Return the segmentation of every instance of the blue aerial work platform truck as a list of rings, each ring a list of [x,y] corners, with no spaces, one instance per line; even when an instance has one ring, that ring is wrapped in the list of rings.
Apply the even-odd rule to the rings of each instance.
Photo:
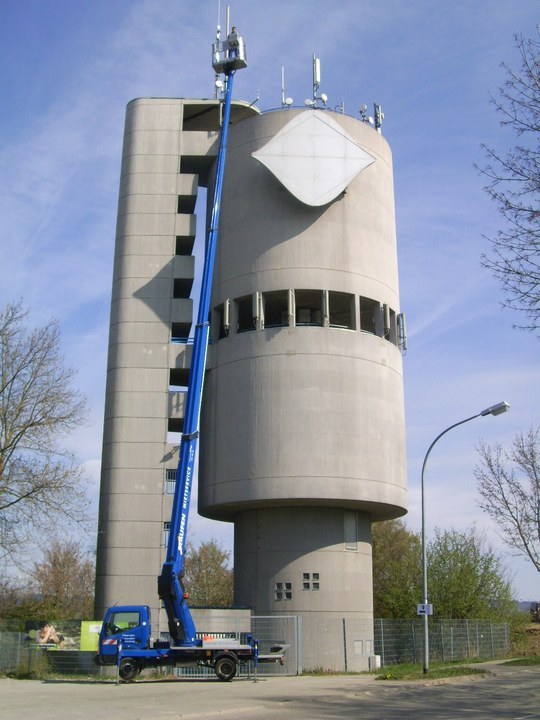
[[[239,665],[250,661],[283,662],[283,656],[279,649],[263,657],[259,655],[256,641],[249,635],[245,644],[234,638],[220,639],[197,637],[195,625],[190,613],[183,583],[187,525],[197,442],[199,434],[200,413],[209,333],[209,315],[211,288],[217,240],[233,82],[235,71],[246,67],[245,49],[242,38],[232,32],[225,41],[220,42],[219,33],[213,48],[212,63],[216,73],[225,73],[225,86],[220,141],[210,224],[208,232],[196,327],[194,333],[192,359],[179,461],[166,559],[158,580],[158,594],[166,610],[170,640],[153,640],[149,606],[113,606],[107,610],[100,632],[97,663],[101,665],[114,665],[118,667],[120,677],[126,681],[134,680],[143,669],[150,667],[203,665],[212,668],[220,680],[229,681],[236,675]]]

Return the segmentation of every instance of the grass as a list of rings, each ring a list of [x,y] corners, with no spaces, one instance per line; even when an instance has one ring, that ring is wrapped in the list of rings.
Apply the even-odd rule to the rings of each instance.
[[[540,665],[540,656],[529,656],[527,657],[523,657],[508,661],[503,665],[516,666],[533,666]]]
[[[467,665],[459,665],[437,664],[432,665],[428,673],[424,673],[422,666],[410,664],[402,664],[385,668],[376,675],[376,680],[414,680],[439,679],[457,677],[468,675],[480,675],[485,674],[488,672],[480,668],[474,668]]]

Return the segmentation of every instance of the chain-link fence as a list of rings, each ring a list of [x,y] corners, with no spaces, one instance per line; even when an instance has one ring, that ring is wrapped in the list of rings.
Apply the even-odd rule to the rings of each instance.
[[[253,616],[252,621],[252,634],[259,639],[260,652],[265,655],[280,646],[286,647],[285,663],[261,663],[256,670],[251,662],[243,666],[239,670],[239,677],[252,677],[256,672],[262,676],[279,675],[294,675],[314,669],[348,671],[355,670],[352,660],[359,641],[354,639],[359,632],[356,619],[319,618],[316,627],[295,616]],[[26,633],[0,629],[0,673],[24,676],[43,677],[50,674],[71,675],[114,675],[114,669],[98,667],[94,663],[95,651],[81,651],[77,631],[77,623],[62,625],[65,639],[64,649],[36,644]],[[446,662],[508,657],[510,650],[510,632],[507,624],[476,620],[431,620],[429,624],[430,660]],[[405,620],[375,619],[374,624],[374,643],[368,647],[362,644],[361,653],[380,657],[380,664],[384,666],[400,663],[421,663],[423,659],[423,620]],[[343,649],[332,656],[331,666],[316,660],[316,649],[333,639],[328,634],[339,633],[339,642],[332,645]],[[174,671],[177,676],[198,678],[215,677],[213,670],[204,668],[178,668]]]
[[[445,662],[479,659],[490,659],[507,656],[510,650],[510,637],[508,624],[477,620],[437,620],[431,619],[429,623],[429,640],[430,660]],[[381,666],[402,663],[421,663],[423,659],[424,632],[422,619],[414,620],[378,619],[374,621],[375,653],[381,657]]]

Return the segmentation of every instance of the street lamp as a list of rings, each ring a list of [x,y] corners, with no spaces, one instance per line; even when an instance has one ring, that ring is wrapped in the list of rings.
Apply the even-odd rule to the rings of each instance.
[[[423,670],[425,674],[429,672],[429,648],[428,619],[432,609],[428,602],[427,573],[426,541],[425,520],[425,503],[424,480],[424,473],[427,461],[432,449],[439,439],[451,430],[478,417],[490,415],[496,416],[505,412],[510,408],[509,404],[504,401],[489,407],[479,413],[453,424],[440,433],[431,444],[428,449],[423,462],[421,473],[421,522],[422,568],[422,589],[423,599],[421,604],[418,609],[418,613],[423,615],[424,619],[424,666]]]

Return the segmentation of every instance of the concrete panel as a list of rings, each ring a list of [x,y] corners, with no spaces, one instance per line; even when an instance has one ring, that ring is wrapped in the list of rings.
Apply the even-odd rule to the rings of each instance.
[[[195,274],[195,256],[175,256],[173,259],[173,266],[172,270],[174,278],[194,278]]]
[[[126,368],[119,372],[112,372],[108,374],[107,383],[107,393],[137,391],[142,393],[163,392],[167,386],[169,379],[169,371],[165,368]]]
[[[135,193],[133,192],[120,198],[118,208],[118,217],[120,218],[131,213],[169,213],[176,214],[178,202],[176,191],[170,193],[150,194]]]
[[[172,212],[159,214],[155,213],[132,213],[118,217],[117,233],[120,235],[147,235],[145,236],[175,234],[175,227],[177,214]]]
[[[175,171],[174,173],[128,173],[122,176],[120,186],[119,197],[123,198],[130,195],[136,195],[140,194],[147,195],[177,195],[178,175]],[[190,176],[189,177],[194,178],[197,176]]]
[[[106,467],[102,473],[102,478],[101,485],[106,495],[115,494],[123,495],[140,494],[154,494],[161,495],[164,489],[165,475],[164,467],[156,467],[151,469],[145,468],[124,469],[116,468],[113,472]]]
[[[157,418],[121,417],[114,415],[109,415],[104,422],[104,433],[111,442],[137,442],[143,432],[146,442],[163,442],[167,431],[167,425],[162,417]],[[115,407],[111,404],[111,410],[114,411]]]
[[[217,155],[219,144],[219,134],[217,131],[213,132],[188,132],[184,131],[181,136],[181,154],[188,156],[198,156],[205,157]]]
[[[137,391],[127,392],[108,392],[105,413],[106,417],[114,416],[120,419],[133,418],[138,418],[142,425],[150,420],[157,418],[162,420],[167,410],[168,395],[166,390],[151,392],[148,391],[144,392]]]
[[[180,135],[176,130],[135,130],[124,135],[125,148],[130,155],[134,149],[138,154],[145,155],[168,155],[178,147]]]
[[[130,343],[124,343],[110,347],[108,369],[111,370],[124,367],[129,368],[163,368],[167,367],[168,349],[167,345],[158,345]]]
[[[116,240],[115,249],[115,259],[125,255],[136,255],[141,254],[145,255],[154,253],[158,256],[168,256],[169,258],[175,253],[175,239],[172,235],[158,236],[150,236],[150,237],[135,235],[118,235]]]
[[[197,196],[198,192],[198,175],[185,173],[177,174],[176,191],[177,195]]]
[[[110,442],[104,442],[103,451],[102,464],[109,469],[117,468],[126,470],[133,469],[141,469],[148,468],[153,471],[163,461],[164,453],[164,441],[160,443],[150,443],[140,440],[137,442],[124,442],[120,443]]]
[[[113,282],[122,279],[139,278],[143,278],[147,280],[157,276],[161,278],[172,277],[173,262],[169,256],[154,254],[130,254],[119,257],[115,263]]]
[[[124,494],[109,494],[107,498],[107,502],[100,517],[102,523],[101,527],[106,528],[108,523],[115,525],[119,523],[135,522],[143,526],[147,527],[149,523],[161,523],[163,518],[162,511],[162,494],[135,494],[129,498]],[[138,534],[138,527],[136,533]]]
[[[125,127],[126,134],[139,130],[154,130],[161,131],[165,130],[180,131],[181,127],[183,107],[183,102],[179,99],[175,99],[139,98],[132,101],[127,105]]]
[[[175,174],[179,172],[179,155],[175,148],[170,148],[168,155],[148,155],[140,154],[134,147],[126,146],[124,149],[121,168],[121,177],[132,174],[150,174],[154,173],[161,174]]]
[[[194,237],[196,233],[196,215],[188,214],[178,214],[176,215],[174,232],[175,236],[185,236]]]
[[[111,346],[123,343],[135,343],[163,345],[169,343],[170,333],[170,329],[167,323],[155,322],[124,322],[111,325]]]
[[[189,368],[191,364],[192,350],[192,345],[190,345],[179,343],[169,344],[168,352],[169,358],[168,365],[170,368],[183,369]]]

